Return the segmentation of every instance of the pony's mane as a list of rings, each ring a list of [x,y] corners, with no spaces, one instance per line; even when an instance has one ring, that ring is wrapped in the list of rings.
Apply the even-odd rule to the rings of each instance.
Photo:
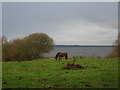
[[[57,55],[61,52],[58,52],[55,57],[56,58],[59,56]]]

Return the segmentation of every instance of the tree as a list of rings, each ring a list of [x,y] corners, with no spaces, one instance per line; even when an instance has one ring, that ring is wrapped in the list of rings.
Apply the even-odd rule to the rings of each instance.
[[[8,40],[8,38],[7,37],[3,35],[2,38],[2,43],[6,43]]]
[[[10,60],[10,58],[8,54],[9,49],[11,45],[9,42],[4,42],[6,43],[2,43],[2,60]]]
[[[35,34],[30,34],[32,35],[27,36],[24,38],[19,39],[15,39],[9,42],[4,43],[3,46],[3,59],[6,60],[15,60],[19,61],[30,60],[38,58],[42,56],[43,54],[48,52],[52,50],[53,48],[54,42],[53,44],[53,39],[48,36],[47,34],[43,33],[33,33]]]
[[[28,51],[32,53],[28,54],[32,56],[31,58],[38,58],[42,56],[42,54],[46,53],[52,50],[53,48],[54,42],[53,44],[53,39],[48,36],[47,34],[43,33],[36,33],[29,35],[30,36],[23,38],[26,40],[28,47],[30,51]]]
[[[23,49],[22,49],[24,45],[23,46],[23,42],[22,39],[14,39],[11,43],[11,45],[8,50],[7,55],[10,57],[8,58],[12,60],[16,60],[20,61],[24,59],[23,54],[24,56],[24,52]]]

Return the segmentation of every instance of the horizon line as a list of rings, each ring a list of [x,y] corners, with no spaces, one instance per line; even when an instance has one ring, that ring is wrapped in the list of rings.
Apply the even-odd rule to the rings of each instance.
[[[80,45],[78,46],[83,45],[99,45],[97,46],[102,45],[109,46],[109,44],[56,44],[54,45]],[[110,45],[114,45],[112,44],[110,44]]]

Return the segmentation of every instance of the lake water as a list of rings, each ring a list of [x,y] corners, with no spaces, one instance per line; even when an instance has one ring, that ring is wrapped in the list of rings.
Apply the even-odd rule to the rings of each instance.
[[[55,56],[57,52],[68,52],[69,57],[78,56],[94,57],[98,56],[103,57],[107,56],[111,51],[113,47],[54,47],[53,51],[50,52],[44,55],[46,57],[54,57]]]

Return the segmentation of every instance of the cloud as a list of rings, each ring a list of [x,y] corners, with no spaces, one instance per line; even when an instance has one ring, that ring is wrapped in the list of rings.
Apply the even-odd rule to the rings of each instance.
[[[45,3],[44,2],[40,3],[24,3],[26,2],[20,3],[11,3],[7,2],[9,3],[3,3],[2,7],[3,9],[3,34],[7,36],[8,38],[12,39],[18,37],[24,37],[29,34],[38,32],[42,32],[46,33],[54,39],[56,44],[112,44],[117,38],[118,24],[117,26],[118,20],[118,13],[117,9],[118,9],[117,3],[91,3],[64,3],[47,3],[49,2]]]
[[[66,44],[64,43],[69,44],[99,44],[97,45],[105,44],[103,45],[109,44],[109,45],[114,42],[115,39],[117,39],[117,33],[118,33],[117,29],[113,28],[103,27],[100,25],[96,23],[97,24],[93,23],[89,23],[88,21],[88,23],[84,22],[86,23],[71,22],[73,23],[69,22],[65,22],[67,23],[59,24],[61,25],[57,27],[56,32],[55,30],[53,34],[53,32],[51,33],[50,34],[58,44],[64,44],[62,43]]]
[[[0,1],[0,38],[2,35],[2,3]]]

